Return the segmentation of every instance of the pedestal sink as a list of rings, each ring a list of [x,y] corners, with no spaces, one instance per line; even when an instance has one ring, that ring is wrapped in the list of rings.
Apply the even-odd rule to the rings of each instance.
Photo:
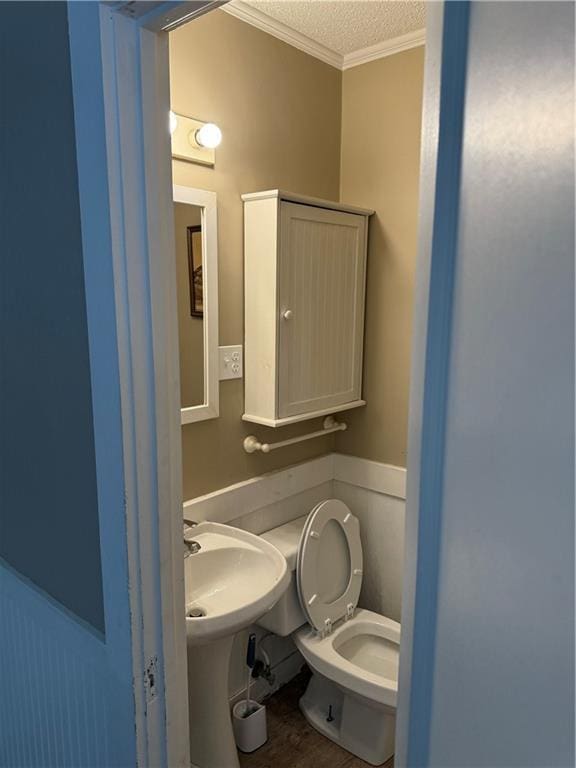
[[[274,606],[290,583],[285,558],[276,548],[260,537],[226,525],[204,522],[193,528],[194,552],[185,558],[186,620],[191,757],[192,764],[201,768],[240,768],[233,735],[228,699],[228,670],[234,635],[254,622]]]

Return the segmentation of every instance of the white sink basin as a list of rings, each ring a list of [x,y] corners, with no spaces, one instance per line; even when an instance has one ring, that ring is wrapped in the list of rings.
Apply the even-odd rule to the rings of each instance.
[[[201,643],[232,634],[251,624],[273,607],[288,586],[289,580],[286,560],[277,549],[262,538],[236,528],[206,521],[193,528],[193,539],[201,546],[199,551],[185,558],[186,629],[188,644]]]
[[[288,586],[290,579],[285,558],[272,544],[257,536],[226,525],[204,522],[187,531],[193,538],[195,552],[185,558],[186,629],[187,638],[190,744],[192,764],[201,768],[240,768],[233,735],[228,698],[228,671],[234,635],[254,622],[275,605]]]

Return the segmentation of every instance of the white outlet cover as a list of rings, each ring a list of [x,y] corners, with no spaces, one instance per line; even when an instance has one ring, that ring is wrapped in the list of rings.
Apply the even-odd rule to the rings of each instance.
[[[219,346],[219,380],[240,379],[243,377],[243,349],[242,345]]]

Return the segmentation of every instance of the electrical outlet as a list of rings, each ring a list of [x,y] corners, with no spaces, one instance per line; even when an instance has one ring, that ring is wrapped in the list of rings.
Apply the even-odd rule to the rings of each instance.
[[[243,349],[242,345],[233,345],[229,346],[219,346],[219,380],[238,379],[243,377]]]

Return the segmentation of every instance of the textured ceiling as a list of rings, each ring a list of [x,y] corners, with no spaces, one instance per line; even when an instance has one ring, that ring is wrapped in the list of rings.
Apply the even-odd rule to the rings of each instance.
[[[244,0],[245,4],[250,6],[338,53],[345,55],[399,36],[425,28],[425,2],[394,0]]]

